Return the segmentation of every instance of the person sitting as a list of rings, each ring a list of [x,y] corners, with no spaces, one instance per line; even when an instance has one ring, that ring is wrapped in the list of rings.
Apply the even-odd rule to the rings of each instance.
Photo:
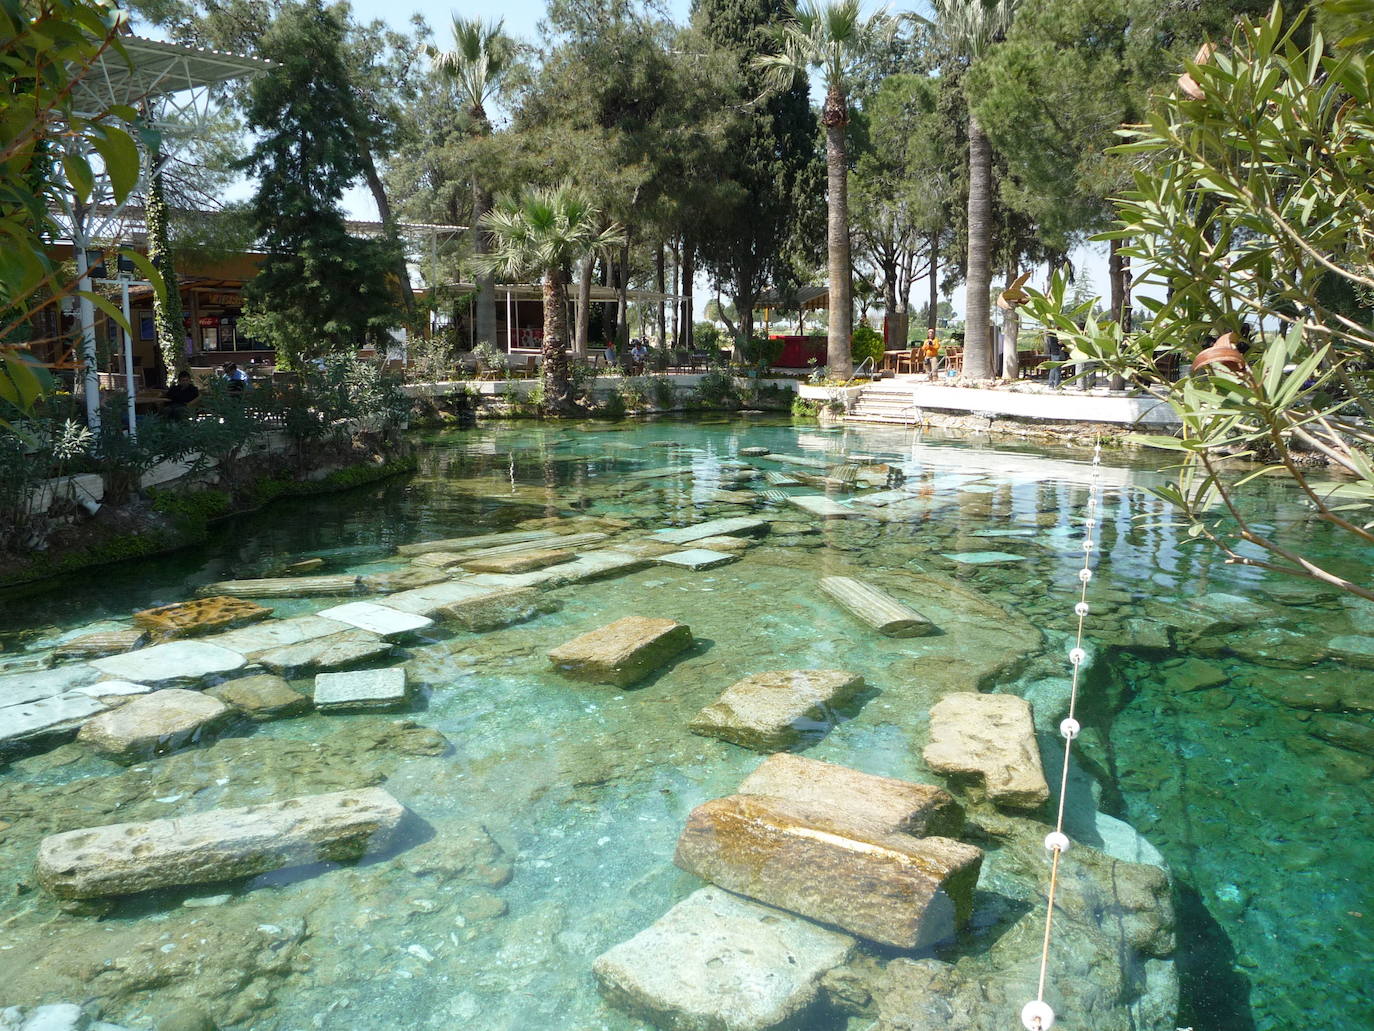
[[[246,372],[239,368],[237,364],[232,362],[225,365],[223,371],[228,383],[228,390],[232,393],[242,393],[248,388],[248,378]]]
[[[164,392],[168,403],[161,412],[167,418],[175,421],[184,420],[199,398],[200,392],[195,385],[189,372],[183,370],[178,375],[175,383]]]
[[[641,340],[635,338],[630,353],[632,364],[632,370],[634,375],[642,375],[645,370],[645,365],[648,355],[648,351]]]
[[[941,350],[941,345],[936,335],[936,331],[933,327],[928,329],[927,336],[921,345],[920,352],[928,374],[928,378],[933,381],[936,377],[937,366]]]
[[[608,340],[605,345],[603,352],[603,357],[608,370],[612,370],[616,367],[618,360],[614,342]]]

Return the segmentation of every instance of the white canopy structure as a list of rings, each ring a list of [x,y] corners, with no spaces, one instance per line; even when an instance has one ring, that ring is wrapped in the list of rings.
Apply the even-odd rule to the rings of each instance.
[[[116,104],[146,111],[144,126],[168,134],[200,131],[208,121],[215,86],[260,73],[272,65],[266,60],[130,35],[119,39],[123,52],[113,47],[104,51],[89,72],[81,77],[73,92],[76,114],[91,119]],[[93,214],[101,212],[101,224],[108,225],[119,218],[121,205],[103,203],[111,199],[108,180],[100,175],[90,202],[82,203],[73,196],[65,214],[75,254],[81,291],[90,292],[88,249],[93,239],[109,235],[100,231]],[[83,386],[88,423],[93,432],[100,425],[99,390],[93,306],[84,296],[79,302],[84,372]],[[130,431],[134,430],[132,348],[126,334],[124,350],[130,409]],[[140,181],[130,195],[138,194],[148,166],[144,160]]]

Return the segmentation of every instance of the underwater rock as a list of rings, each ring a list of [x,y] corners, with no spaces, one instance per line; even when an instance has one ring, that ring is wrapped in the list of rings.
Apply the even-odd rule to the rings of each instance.
[[[433,615],[441,621],[451,622],[464,629],[477,632],[498,628],[529,620],[540,614],[556,611],[560,604],[534,588],[517,588],[506,590],[493,590],[454,602],[435,611]]]
[[[1250,663],[1284,668],[1301,669],[1314,665],[1329,657],[1329,652],[1318,635],[1284,627],[1271,626],[1252,628],[1225,635],[1226,650]]]
[[[1189,658],[1176,666],[1170,666],[1167,673],[1169,685],[1179,691],[1188,692],[1205,690],[1220,686],[1228,682],[1230,677],[1226,670],[1205,660]]]
[[[780,751],[823,736],[836,721],[832,706],[842,705],[863,689],[865,682],[861,675],[839,670],[788,670],[753,674],[728,687],[717,701],[699,711],[688,726],[692,732],[764,752]]]
[[[1248,625],[1273,617],[1275,613],[1272,609],[1242,596],[1219,592],[1212,592],[1193,599],[1189,603],[1194,610],[1200,611],[1237,627]]]
[[[386,599],[387,606],[398,611],[434,618],[444,607],[470,599],[492,594],[492,588],[465,581],[449,581],[405,591],[392,595]]]
[[[972,776],[982,780],[988,798],[997,805],[1021,809],[1034,809],[1050,798],[1034,733],[1031,706],[1022,698],[1001,694],[954,693],[945,696],[931,709],[929,740],[923,751],[923,759],[932,769],[957,777]]]
[[[369,602],[352,602],[324,610],[318,614],[322,617],[339,621],[385,638],[400,637],[433,626],[433,621],[427,617],[404,611],[386,605]]]
[[[770,454],[770,449],[760,446],[748,446],[740,449],[738,453],[744,457],[762,457]]]
[[[676,552],[681,550],[679,545],[664,541],[648,538],[628,541],[617,544],[617,550],[628,555],[649,559]]]
[[[79,1005],[72,1003],[58,1003],[39,1006],[25,1013],[21,1007],[11,1007],[0,1010],[0,1031],[127,1031],[120,1026],[104,1022],[91,1022]]]
[[[223,595],[240,598],[298,597],[303,598],[333,595],[347,595],[358,593],[362,587],[359,578],[353,575],[335,575],[245,579],[212,583],[198,589],[197,594],[204,596]]]
[[[238,652],[254,660],[261,654],[278,648],[343,632],[350,628],[347,624],[313,615],[303,615],[282,619],[270,620],[207,638],[203,643],[209,643]]]
[[[1366,755],[1374,756],[1374,727],[1367,723],[1335,716],[1320,715],[1314,717],[1308,725],[1309,732],[1315,737],[1341,748]]]
[[[772,796],[823,809],[832,820],[865,828],[867,833],[881,834],[904,833],[919,837],[929,836],[958,837],[965,823],[962,808],[944,788],[864,773],[844,766],[781,752],[768,758],[736,788],[736,794]]]
[[[434,540],[402,545],[397,548],[398,554],[405,556],[415,556],[436,552],[448,552],[471,551],[488,547],[494,547],[515,543],[522,543],[551,538],[557,535],[547,530],[526,530],[505,532],[482,535]]]
[[[247,664],[247,658],[236,651],[204,641],[178,640],[119,655],[93,660],[90,665],[113,678],[154,686],[197,681],[211,675],[232,672]]]
[[[119,707],[94,717],[83,725],[77,736],[78,742],[117,762],[127,764],[156,755],[174,751],[186,744],[194,743],[229,720],[233,711],[220,700],[195,691],[167,689],[138,697]]]
[[[227,682],[209,690],[207,694],[237,709],[254,720],[268,720],[296,715],[309,710],[312,700],[290,687],[282,677],[269,674],[261,674]]]
[[[256,660],[260,665],[279,673],[290,674],[300,672],[332,672],[388,655],[394,646],[377,635],[358,629],[346,629],[335,634],[281,647],[259,654]]]
[[[68,734],[76,730],[89,718],[106,710],[107,706],[100,701],[85,694],[75,692],[39,698],[17,704],[0,707],[0,752],[10,746],[33,739]]]
[[[711,569],[738,561],[738,556],[733,554],[713,551],[699,547],[673,552],[656,558],[654,562],[664,565],[670,565],[695,571]]]
[[[904,638],[926,636],[936,632],[936,626],[923,615],[880,589],[857,579],[841,576],[827,576],[819,579],[818,584],[821,590],[866,625],[889,637]]]
[[[371,788],[296,798],[238,809],[223,809],[143,823],[125,823],[70,831],[45,837],[38,850],[37,877],[42,886],[58,898],[79,899],[130,894],[161,887],[204,883],[253,876],[297,864],[353,860],[386,847],[407,810],[383,789]]]
[[[1296,672],[1268,671],[1249,671],[1243,680],[1272,700],[1297,709],[1333,712],[1374,712],[1374,697],[1363,682],[1343,671],[1327,670]]]
[[[694,542],[696,548],[719,552],[728,552],[732,553],[743,552],[754,546],[758,542],[748,539],[729,535],[706,538]]]
[[[951,937],[970,915],[983,852],[977,848],[945,837],[914,838],[905,834],[880,833],[834,817],[822,807],[770,796],[734,795],[704,803],[693,810],[677,845],[674,862],[682,868],[720,886],[771,905],[835,925],[868,940],[901,948],[924,947]]]
[[[748,535],[755,536],[767,532],[769,525],[768,521],[754,517],[736,517],[711,520],[685,527],[656,531],[652,538],[674,544],[689,544],[708,537]]]
[[[581,635],[549,652],[548,657],[556,669],[573,679],[625,687],[643,679],[693,643],[690,627],[672,620],[630,616]]]
[[[448,579],[446,574],[437,569],[412,568],[364,575],[360,578],[364,587],[371,591],[385,594],[414,589],[444,582]]]
[[[615,549],[606,549],[583,555],[570,562],[560,564],[544,571],[525,574],[516,574],[530,577],[543,576],[553,585],[586,582],[619,576],[645,568],[650,564],[648,559]],[[492,578],[498,574],[480,574]]]
[[[139,646],[146,638],[146,631],[139,629],[131,629],[91,633],[72,638],[56,646],[53,651],[54,658],[97,658],[129,651]]]
[[[404,666],[385,669],[316,674],[314,685],[314,705],[320,712],[372,710],[392,710],[405,707],[409,700]]]
[[[823,518],[856,518],[866,514],[836,503],[823,495],[790,495],[787,499],[789,503],[809,514]]]
[[[8,706],[59,695],[97,680],[101,672],[87,663],[76,663],[45,669],[9,674],[0,677],[0,706]]]
[[[1374,668],[1374,636],[1354,635],[1342,635],[1332,638],[1328,643],[1328,648],[1335,657],[1352,665],[1364,668]]]
[[[765,1031],[801,1014],[815,1000],[822,975],[846,961],[855,948],[855,939],[709,886],[691,894],[643,932],[601,954],[592,967],[603,996],[615,1007],[667,1031]]]
[[[324,566],[324,559],[319,557],[313,557],[294,562],[281,567],[281,572],[285,575],[300,575],[320,569]]]
[[[152,638],[163,640],[182,637],[197,636],[251,624],[270,618],[274,611],[246,599],[224,596],[211,596],[166,605],[133,613],[132,619],[135,625],[148,632]]]
[[[544,549],[542,550],[524,551],[512,554],[463,559],[460,564],[468,571],[480,573],[518,573],[541,569],[571,560],[574,556],[573,551]]]
[[[360,756],[375,752],[420,756],[442,755],[449,747],[448,739],[440,732],[407,719],[400,719],[372,726],[363,721],[354,721],[345,729],[332,736],[343,747]]]

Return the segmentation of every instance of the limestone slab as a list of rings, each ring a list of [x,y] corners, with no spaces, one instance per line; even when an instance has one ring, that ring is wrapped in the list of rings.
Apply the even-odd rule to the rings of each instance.
[[[1276,613],[1267,606],[1238,595],[1220,592],[1212,592],[1193,599],[1189,604],[1193,608],[1238,626],[1251,624],[1271,617]]]
[[[137,893],[151,889],[248,877],[299,864],[350,861],[388,845],[407,810],[381,787],[307,796],[242,808],[214,810],[144,823],[126,823],[70,831],[44,837],[38,849],[37,876],[44,889],[61,898],[89,898]]]
[[[277,673],[327,672],[340,670],[376,659],[389,654],[393,647],[391,643],[371,632],[347,627],[339,633],[290,645],[260,653],[256,658],[258,664]]]
[[[557,603],[535,588],[518,588],[507,590],[496,590],[458,601],[435,612],[437,619],[453,623],[466,630],[478,632],[506,626],[525,621],[537,615],[557,608]]]
[[[85,634],[68,640],[58,645],[53,652],[54,658],[96,658],[130,651],[143,642],[146,637],[146,631],[139,629],[129,629]]]
[[[821,807],[769,796],[736,795],[707,802],[693,810],[679,839],[674,860],[678,866],[724,888],[795,913],[832,924],[867,940],[906,949],[926,947],[951,937],[969,918],[983,853],[977,848],[948,838],[876,833],[830,817]]]
[[[387,669],[317,674],[314,683],[314,704],[320,711],[365,710],[386,710],[404,707],[408,701],[406,677],[403,666]]]
[[[574,557],[574,553],[567,550],[542,549],[504,555],[465,559],[460,563],[464,569],[473,572],[502,573],[518,573],[541,569],[569,561]]]
[[[718,536],[700,540],[695,543],[696,547],[712,551],[734,553],[746,551],[758,542],[745,538],[733,536]]]
[[[1334,637],[1328,642],[1328,650],[1339,659],[1362,668],[1374,668],[1374,636],[1357,635],[1353,634]]]
[[[433,540],[402,545],[397,548],[398,553],[405,556],[416,556],[434,552],[448,552],[469,551],[481,548],[499,546],[512,543],[535,541],[555,536],[554,532],[543,530],[516,531]]]
[[[491,573],[468,574],[462,577],[461,583],[484,592],[529,588],[541,589],[553,586],[561,582],[561,573],[569,569],[585,570],[590,567],[586,564],[580,564],[580,559],[557,567],[520,573],[503,574]]]
[[[861,514],[852,509],[839,504],[821,495],[792,495],[787,498],[790,503],[808,513],[823,518],[845,518],[857,516]]]
[[[946,553],[943,557],[960,564],[976,565],[989,564],[1002,564],[1026,561],[1027,557],[1010,553],[998,551],[978,551],[974,552]]]
[[[722,490],[713,491],[709,496],[710,501],[722,504],[743,505],[754,504],[760,500],[760,495],[750,490]]]
[[[996,804],[1019,809],[1034,809],[1050,797],[1034,732],[1030,703],[1014,695],[959,692],[944,696],[930,711],[930,739],[923,751],[923,759],[932,769],[958,777],[975,777],[983,782],[988,798]]]
[[[624,618],[579,636],[549,652],[549,659],[560,672],[574,679],[624,687],[639,681],[692,645],[690,627],[672,620],[633,616]]]
[[[167,639],[208,634],[262,621],[270,617],[274,611],[243,598],[224,596],[209,596],[148,609],[133,613],[133,622],[156,639]]]
[[[252,659],[267,651],[340,633],[349,629],[347,624],[313,615],[304,615],[285,619],[274,619],[215,636],[205,641],[238,652]]]
[[[222,701],[199,692],[176,689],[167,689],[138,697],[121,706],[92,718],[83,725],[77,737],[78,742],[118,762],[127,763],[176,750],[186,744],[193,743],[227,721],[233,712]]]
[[[84,720],[104,711],[108,707],[98,700],[87,695],[74,692],[67,694],[43,697],[11,705],[0,707],[0,749],[6,745],[52,734],[68,733],[78,728]]]
[[[431,617],[445,607],[464,600],[490,593],[490,588],[464,581],[449,581],[393,594],[386,599],[387,607],[402,612]]]
[[[102,680],[95,683],[74,689],[72,693],[83,694],[91,698],[104,699],[114,699],[149,693],[153,690],[149,685],[120,680]]]
[[[717,701],[699,711],[690,723],[690,729],[695,733],[727,741],[759,751],[780,751],[813,742],[826,733],[837,720],[833,707],[848,701],[864,687],[864,677],[853,672],[834,670],[785,670],[753,674],[728,687]]]
[[[212,596],[221,595],[242,598],[290,597],[310,597],[336,595],[348,595],[358,593],[362,586],[357,576],[342,574],[336,575],[246,579],[211,583],[200,588],[197,593],[202,596]]]
[[[267,720],[296,715],[310,709],[311,702],[309,698],[290,687],[282,677],[270,674],[262,674],[229,681],[210,690],[208,694],[242,712],[253,720]]]
[[[816,581],[819,588],[856,618],[886,636],[898,638],[925,636],[935,633],[937,628],[926,616],[874,585],[854,578],[841,576],[825,576]]]
[[[526,574],[514,574],[534,577],[544,575],[549,577],[548,582],[554,584],[565,584],[587,582],[624,575],[648,567],[651,561],[639,555],[633,555],[613,548],[583,555],[571,562],[561,564],[550,569]]]
[[[784,752],[769,757],[739,785],[736,794],[773,796],[824,809],[835,822],[858,825],[878,833],[904,833],[919,837],[932,836],[959,837],[964,827],[964,811],[948,792],[940,787],[869,774],[848,767]]]
[[[739,556],[729,553],[713,551],[705,548],[693,548],[662,555],[654,560],[659,564],[670,565],[692,570],[703,570],[725,565],[738,560]]]
[[[760,446],[748,446],[740,449],[738,453],[744,457],[762,457],[770,454],[770,449]]]
[[[433,626],[433,620],[428,617],[408,612],[391,606],[369,602],[353,602],[323,610],[319,615],[342,622],[385,638],[401,636]]]
[[[243,654],[216,644],[192,640],[176,640],[120,655],[93,660],[91,666],[113,678],[154,685],[198,680],[205,677],[237,670],[248,663]]]
[[[364,575],[360,578],[363,586],[369,591],[386,594],[418,588],[446,581],[448,576],[438,569],[411,567],[403,569]]]
[[[766,520],[753,517],[738,517],[712,520],[685,527],[655,531],[654,539],[676,544],[689,544],[708,537],[744,535],[756,536],[766,532],[769,525]]]
[[[690,895],[648,928],[598,957],[592,967],[600,989],[611,1005],[655,1026],[673,1031],[765,1031],[798,1016],[815,1000],[822,975],[849,959],[856,945],[854,938],[709,886]]]
[[[47,669],[43,669],[0,676],[0,706],[19,704],[59,695],[78,687],[95,681],[100,675],[100,671],[85,663],[74,663]]]

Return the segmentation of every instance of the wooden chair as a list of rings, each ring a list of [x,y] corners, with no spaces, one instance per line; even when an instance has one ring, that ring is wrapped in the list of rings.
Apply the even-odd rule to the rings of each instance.
[[[523,378],[531,379],[538,378],[539,374],[539,362],[537,356],[528,356],[524,367],[520,372]]]

